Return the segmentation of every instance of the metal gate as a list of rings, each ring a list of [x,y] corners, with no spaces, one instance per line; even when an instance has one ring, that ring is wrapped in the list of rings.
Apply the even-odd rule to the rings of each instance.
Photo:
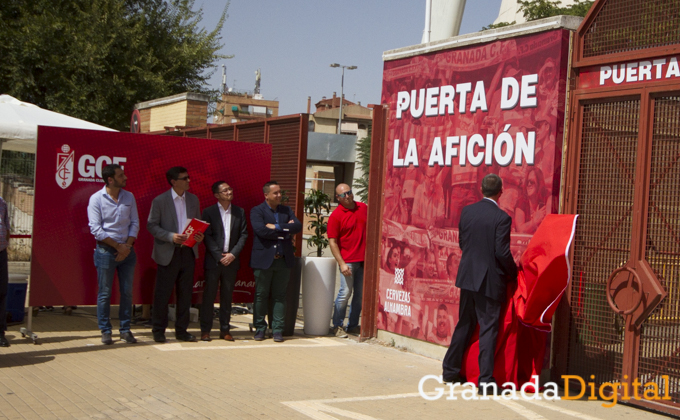
[[[628,383],[631,396],[636,379],[638,395],[659,395],[657,399],[630,399],[631,403],[675,414],[680,414],[680,95],[638,89],[639,95],[603,98],[584,95],[576,101],[578,140],[571,151],[570,170],[574,184],[566,200],[565,211],[581,214],[575,235],[568,324],[568,348],[563,374],[575,375],[596,383]],[[623,386],[618,392],[623,398]]]
[[[678,62],[680,47],[680,0],[596,0],[577,32],[571,61],[569,113],[562,212],[579,214],[574,243],[571,285],[556,319],[553,374],[554,381],[565,374],[578,376],[597,385],[618,382],[619,401],[638,392],[639,399],[632,398],[627,402],[680,416],[680,66]]]

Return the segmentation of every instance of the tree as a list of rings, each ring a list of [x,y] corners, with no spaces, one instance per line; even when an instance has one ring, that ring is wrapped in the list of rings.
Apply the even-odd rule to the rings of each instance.
[[[582,2],[579,0],[575,0],[576,3],[566,7],[560,7],[561,1],[539,0],[530,0],[528,1],[518,0],[518,4],[521,4],[520,9],[523,13],[524,18],[529,21],[560,15],[568,15],[585,17],[585,16],[594,2],[586,0]]]
[[[356,161],[362,169],[363,172],[361,178],[354,178],[354,185],[355,193],[359,198],[359,202],[368,203],[368,187],[369,183],[370,161],[371,137],[371,133],[369,132],[368,136],[364,137],[357,142],[356,149]]]
[[[203,10],[193,11],[194,0],[1,0],[0,5],[0,39],[6,40],[0,44],[0,91],[44,108],[120,130],[128,129],[133,105],[138,102],[188,91],[211,93],[205,84],[217,67],[217,61],[227,57],[216,53],[222,47],[220,33],[227,15],[227,4],[216,27],[209,32],[200,26]]]
[[[329,241],[327,237],[327,220],[331,211],[330,197],[321,190],[312,189],[305,194],[304,203],[304,211],[309,220],[308,224],[308,228],[313,232],[307,240],[307,248],[316,248],[316,256],[321,257],[324,249],[329,246]]]
[[[568,15],[585,17],[594,1],[584,0],[575,0],[577,3],[565,7],[561,7],[561,1],[543,0],[516,0],[521,6],[519,10],[523,12],[523,15],[526,21],[531,21],[544,18],[561,15]],[[507,26],[514,24],[514,20],[512,23],[505,22],[501,22],[484,27],[482,30],[491,29]]]

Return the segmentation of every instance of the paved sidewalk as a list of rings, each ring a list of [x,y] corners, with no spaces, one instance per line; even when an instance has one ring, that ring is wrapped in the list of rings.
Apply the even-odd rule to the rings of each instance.
[[[352,339],[305,337],[301,330],[281,344],[269,340],[254,342],[248,328],[251,316],[233,316],[235,343],[215,339],[211,342],[184,343],[174,340],[172,331],[168,331],[169,343],[154,344],[149,328],[132,328],[140,342],[132,346],[118,341],[110,347],[101,344],[93,308],[82,308],[67,316],[57,310],[34,317],[33,328],[42,344],[34,345],[18,333],[20,325],[11,327],[7,334],[13,346],[0,349],[0,418],[21,419],[141,418],[146,419],[186,418],[253,419],[417,419],[442,418],[471,419],[611,419],[626,418],[646,420],[665,417],[628,406],[602,407],[602,401],[564,401],[516,402],[445,400],[427,401],[418,395],[418,383],[424,375],[441,373],[441,362],[374,343],[360,343]],[[189,330],[198,335],[198,324],[194,323]]]

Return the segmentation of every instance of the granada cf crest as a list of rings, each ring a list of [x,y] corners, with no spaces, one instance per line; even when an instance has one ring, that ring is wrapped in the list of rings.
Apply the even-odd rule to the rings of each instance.
[[[65,144],[61,146],[62,153],[57,153],[57,165],[55,178],[58,185],[63,189],[69,188],[73,180],[74,154],[69,145]]]

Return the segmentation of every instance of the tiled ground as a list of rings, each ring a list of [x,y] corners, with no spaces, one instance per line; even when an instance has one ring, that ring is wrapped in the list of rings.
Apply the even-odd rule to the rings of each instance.
[[[179,343],[168,332],[169,343],[158,345],[152,341],[149,329],[144,327],[133,329],[140,342],[132,346],[118,341],[112,346],[101,345],[93,308],[80,308],[69,317],[58,311],[39,314],[33,321],[33,329],[39,336],[40,345],[34,345],[18,333],[19,326],[12,326],[7,334],[12,343],[12,347],[0,349],[0,418],[18,419],[25,418],[65,419],[76,418],[167,418],[386,419],[441,418],[472,419],[550,419],[561,418],[608,419],[620,418],[653,419],[661,416],[620,404],[614,408],[603,408],[600,401],[512,402],[447,400],[427,401],[418,395],[418,383],[425,374],[440,374],[440,362],[375,343],[359,343],[352,339],[304,337],[301,331],[284,343],[276,344],[271,340],[254,342],[248,328],[249,316],[235,316],[233,320],[235,343],[215,339],[211,342]],[[198,324],[192,324],[191,332],[198,334]],[[432,392],[434,384],[429,381],[427,389]]]

